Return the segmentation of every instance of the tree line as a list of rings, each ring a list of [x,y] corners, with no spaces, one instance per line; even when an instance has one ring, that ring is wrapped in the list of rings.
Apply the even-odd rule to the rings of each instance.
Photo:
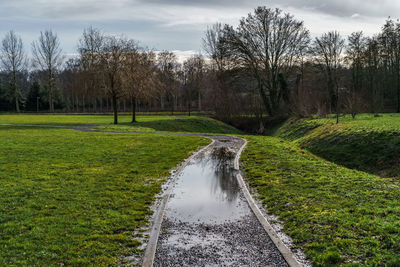
[[[0,57],[2,67],[0,75],[0,110],[7,111],[44,111],[53,112],[57,111],[66,112],[114,112],[114,123],[118,123],[118,111],[132,111],[132,122],[136,121],[136,111],[167,111],[171,113],[178,111],[204,110],[202,103],[204,90],[200,86],[205,80],[207,71],[205,58],[201,55],[193,55],[183,63],[179,63],[177,55],[169,51],[161,51],[157,52],[140,46],[137,41],[121,36],[104,35],[100,30],[90,27],[85,29],[78,43],[78,55],[69,59],[63,55],[57,34],[50,30],[41,32],[38,40],[32,43],[32,56],[29,61],[24,49],[22,39],[13,31],[8,32],[2,42]]]
[[[338,120],[341,114],[350,114],[354,117],[361,112],[400,112],[400,22],[388,18],[381,32],[371,37],[366,36],[361,32],[355,32],[346,38],[337,31],[331,31],[312,39],[302,21],[297,20],[294,16],[279,9],[271,9],[259,6],[255,11],[242,19],[237,27],[219,24],[208,28],[204,41],[206,50],[213,62],[219,86],[218,90],[226,92],[227,88],[236,88],[232,94],[237,94],[232,99],[236,102],[232,107],[241,107],[235,112],[242,114],[246,113],[261,117],[265,114],[269,116],[290,115],[303,116],[336,114]]]
[[[400,112],[400,22],[388,18],[380,33],[370,37],[360,32],[353,33],[346,38],[336,31],[328,32],[315,38],[311,37],[303,22],[279,9],[259,7],[241,19],[238,26],[218,23],[208,28],[202,41],[206,57],[195,55],[183,62],[178,62],[177,55],[169,51],[156,52],[141,46],[137,41],[121,36],[105,35],[100,30],[90,27],[84,30],[78,44],[77,56],[66,59],[62,52],[57,34],[50,30],[41,32],[38,40],[32,43],[30,60],[26,54],[22,40],[13,30],[6,34],[0,47],[0,111],[34,111],[38,110],[72,112],[114,112],[114,122],[118,123],[118,111],[132,112],[132,121],[136,120],[136,111],[167,111],[173,113],[177,111],[206,111],[228,121],[237,118],[255,118],[261,121],[264,116],[274,117],[291,115],[302,116],[336,114],[337,118],[342,114],[356,115],[361,112]]]

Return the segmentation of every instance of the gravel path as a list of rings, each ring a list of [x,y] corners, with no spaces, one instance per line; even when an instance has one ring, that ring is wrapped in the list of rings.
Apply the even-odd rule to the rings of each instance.
[[[223,163],[224,172],[211,173],[209,169],[214,168],[218,169],[222,165],[210,164],[211,158],[210,153],[222,147],[230,148],[235,155],[242,144],[240,139],[225,137],[213,137],[216,142],[208,150],[201,154],[186,167],[176,183],[171,196],[168,202],[157,245],[154,266],[288,266],[286,262],[251,210],[238,185],[235,173],[232,168],[234,162]],[[203,184],[198,180],[205,179]]]

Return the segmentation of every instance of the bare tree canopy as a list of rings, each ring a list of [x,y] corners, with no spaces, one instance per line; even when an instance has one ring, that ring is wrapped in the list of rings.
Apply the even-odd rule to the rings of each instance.
[[[80,55],[81,65],[82,69],[81,73],[83,77],[84,75],[83,83],[81,86],[81,90],[94,101],[93,106],[96,108],[97,99],[105,95],[104,91],[102,92],[98,90],[102,88],[101,84],[99,62],[100,59],[99,54],[101,51],[103,45],[104,37],[100,30],[96,29],[92,27],[87,27],[89,28],[84,29],[82,36],[79,40],[78,47],[78,51]]]
[[[109,36],[105,36],[102,44],[101,51],[98,55],[99,57],[99,67],[102,74],[103,81],[104,87],[108,95],[111,96],[114,115],[114,124],[118,124],[118,99],[124,96],[125,92],[122,77],[124,65],[126,58],[130,53],[134,53],[137,49],[137,43],[133,40],[123,37]]]
[[[99,30],[92,27],[87,27],[89,28],[84,29],[82,36],[79,40],[78,49],[81,56],[84,68],[89,69],[95,64],[97,59],[96,55],[101,52],[101,49],[103,45],[104,36],[102,34]]]
[[[158,76],[159,74],[159,89],[158,91],[161,105],[161,109],[164,109],[165,107],[166,98],[170,98],[174,102],[171,106],[171,110],[172,114],[175,108],[177,104],[176,97],[177,91],[176,93],[177,88],[176,84],[178,61],[176,54],[170,51],[164,50],[159,52],[157,56],[157,65],[159,69]]]
[[[365,82],[364,81],[365,73],[364,69],[365,57],[368,39],[364,37],[363,32],[353,32],[348,38],[348,44],[347,46],[345,60],[347,64],[351,71],[351,80],[350,91],[349,95],[347,99],[347,106],[354,119],[356,114],[360,112],[362,108],[361,97]]]
[[[275,114],[279,109],[280,103],[284,94],[282,86],[282,82],[294,64],[301,54],[301,50],[304,50],[309,42],[309,32],[305,28],[302,21],[297,21],[291,14],[283,14],[280,9],[271,9],[264,7],[258,7],[254,12],[241,20],[240,24],[236,30],[229,26],[225,26],[225,41],[230,50],[231,56],[237,60],[244,66],[248,67],[258,84],[258,89],[267,111],[270,115]]]
[[[15,102],[15,107],[17,112],[20,113],[20,105],[23,99],[17,80],[17,74],[22,71],[26,68],[26,56],[24,52],[23,43],[21,37],[17,36],[13,31],[7,33],[2,42],[2,45],[0,51],[0,61],[3,67],[7,73],[11,75],[11,86]]]
[[[228,52],[227,47],[223,45],[224,33],[224,27],[221,23],[217,23],[207,29],[205,36],[203,39],[203,47],[209,57],[213,61],[216,66],[218,71],[220,72],[224,70],[227,64]]]
[[[127,54],[125,61],[123,73],[123,77],[125,90],[131,102],[132,112],[132,122],[136,122],[136,108],[138,100],[146,100],[150,98],[154,93],[156,85],[155,84],[155,74],[156,68],[155,57],[155,53],[151,51],[145,51],[133,50]]]
[[[316,62],[321,66],[324,71],[326,77],[329,101],[330,101],[331,109],[338,114],[338,100],[339,96],[340,80],[340,75],[339,71],[342,66],[343,61],[343,57],[342,53],[345,46],[345,41],[337,31],[333,31],[322,35],[321,37],[317,37],[314,42],[312,49],[312,53]]]
[[[41,32],[38,41],[34,41],[32,44],[33,66],[39,68],[47,73],[47,90],[50,112],[54,112],[55,82],[55,77],[57,73],[63,62],[64,57],[63,57],[58,36],[50,30],[46,30],[45,32]]]
[[[192,99],[195,94],[197,94],[198,106],[199,110],[201,110],[201,102],[202,86],[204,83],[205,65],[205,61],[202,55],[196,55],[191,57],[184,62],[183,67],[185,79],[185,88],[186,96],[188,104],[189,115],[190,117],[191,105]]]

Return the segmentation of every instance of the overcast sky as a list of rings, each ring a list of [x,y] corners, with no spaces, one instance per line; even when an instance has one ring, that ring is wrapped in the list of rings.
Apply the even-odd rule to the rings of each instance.
[[[339,30],[342,34],[347,35],[352,32],[362,30],[369,35],[377,33],[388,16],[395,18],[400,12],[400,0],[267,0],[263,1],[255,0],[204,0],[200,1],[190,0],[0,0],[0,39],[8,30],[14,30],[23,37],[26,50],[30,49],[31,42],[38,37],[41,30],[51,29],[57,32],[60,38],[64,53],[71,54],[76,53],[76,45],[84,27],[91,26],[102,29],[105,33],[114,34],[123,34],[130,38],[136,39],[144,46],[158,50],[164,49],[177,51],[182,57],[201,50],[201,40],[208,25],[218,22],[228,23],[236,25],[241,17],[245,16],[257,6],[278,7],[293,14],[298,20],[303,20],[313,36],[332,30]]]

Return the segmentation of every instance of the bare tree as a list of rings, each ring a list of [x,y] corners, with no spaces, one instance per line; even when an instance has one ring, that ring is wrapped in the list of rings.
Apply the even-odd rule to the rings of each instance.
[[[201,111],[201,88],[204,81],[203,81],[205,65],[205,61],[201,55],[195,55],[186,60],[183,65],[185,78],[185,89],[188,108],[189,116],[191,112],[191,106],[194,94],[197,93],[198,107]]]
[[[334,31],[322,35],[322,36],[315,39],[312,51],[315,60],[322,68],[325,74],[327,82],[327,87],[330,101],[331,109],[336,111],[337,117],[337,124],[339,119],[339,103],[340,75],[339,71],[342,67],[343,59],[342,52],[345,46],[345,41],[338,32]]]
[[[400,110],[400,25],[399,21],[395,22],[393,19],[389,18],[383,27],[378,39],[380,44],[380,55],[382,64],[383,74],[381,87],[386,87],[385,90],[388,95],[393,96],[393,100],[396,99],[397,111],[399,114]]]
[[[60,47],[59,39],[56,33],[54,33],[50,30],[46,30],[45,32],[41,32],[38,41],[34,41],[32,44],[33,64],[34,66],[39,68],[47,73],[47,92],[50,112],[54,112],[55,83],[55,79],[57,72],[63,61],[62,51]]]
[[[170,51],[164,50],[159,53],[157,57],[157,62],[159,69],[159,79],[161,84],[160,89],[160,93],[159,91],[160,97],[161,109],[164,109],[165,101],[165,97],[168,96],[172,99],[171,108],[172,114],[177,104],[177,97],[176,88],[177,90],[176,81],[176,70],[178,63],[176,54]]]
[[[139,51],[136,49],[132,49],[132,51],[127,54],[124,65],[124,70],[123,74],[124,84],[125,90],[131,102],[132,112],[132,123],[136,122],[136,104],[138,100],[145,100],[149,98],[154,95],[155,82],[154,77],[156,65],[155,62],[155,54],[151,51]]]
[[[369,98],[370,106],[370,113],[376,113],[380,107],[382,100],[381,101],[382,90],[381,85],[379,81],[380,63],[381,60],[380,55],[380,45],[377,37],[373,37],[369,39],[368,37],[366,50],[364,55],[365,59],[366,69],[366,79]]]
[[[229,26],[225,26],[225,44],[228,45],[232,57],[236,58],[241,65],[249,69],[256,80],[259,93],[263,101],[266,110],[268,114],[273,115],[277,113],[284,95],[282,82],[286,80],[289,73],[301,54],[300,51],[305,48],[309,40],[309,32],[305,28],[303,22],[295,20],[291,14],[283,14],[280,9],[271,9],[264,7],[258,7],[254,12],[241,20],[239,25],[236,30]]]
[[[104,96],[100,90],[101,88],[99,78],[99,54],[101,50],[103,43],[104,37],[99,30],[92,27],[87,27],[89,28],[85,29],[81,38],[79,41],[78,50],[79,51],[82,64],[82,74],[85,76],[84,83],[85,94],[92,98],[94,103],[93,104],[95,111],[97,106],[97,98]]]
[[[348,43],[346,53],[346,58],[347,63],[351,70],[351,86],[350,95],[348,98],[348,106],[354,119],[356,115],[360,110],[360,97],[362,92],[364,81],[364,56],[367,44],[367,40],[364,36],[362,32],[353,32],[348,38]]]
[[[21,91],[18,85],[17,78],[17,74],[23,71],[26,67],[26,56],[24,52],[22,39],[18,36],[12,31],[9,31],[6,35],[2,42],[0,53],[0,61],[5,71],[11,75],[11,88],[13,93],[15,104],[16,111],[19,113],[20,111],[20,105],[22,101],[22,96]]]
[[[229,47],[224,44],[225,34],[224,27],[221,23],[217,23],[207,29],[205,36],[203,39],[203,47],[211,61],[209,75],[208,86],[212,89],[208,91],[213,95],[209,99],[211,101],[217,116],[221,116],[225,117],[230,115],[231,112],[227,112],[226,108],[228,107],[225,101],[231,102],[228,98],[228,91],[230,87],[227,83],[228,78],[224,74],[233,67],[232,61],[229,56]]]
[[[107,93],[111,98],[114,116],[114,124],[118,124],[118,100],[125,95],[122,75],[125,61],[127,55],[136,49],[137,45],[133,40],[129,40],[123,37],[107,36],[104,39],[101,51],[98,55],[100,58],[99,63],[99,67],[101,70],[105,89]]]
[[[203,39],[203,47],[209,57],[213,62],[216,67],[216,71],[220,73],[225,70],[228,63],[228,49],[223,43],[225,31],[224,32],[224,27],[221,23],[217,23],[207,29],[205,36]]]

